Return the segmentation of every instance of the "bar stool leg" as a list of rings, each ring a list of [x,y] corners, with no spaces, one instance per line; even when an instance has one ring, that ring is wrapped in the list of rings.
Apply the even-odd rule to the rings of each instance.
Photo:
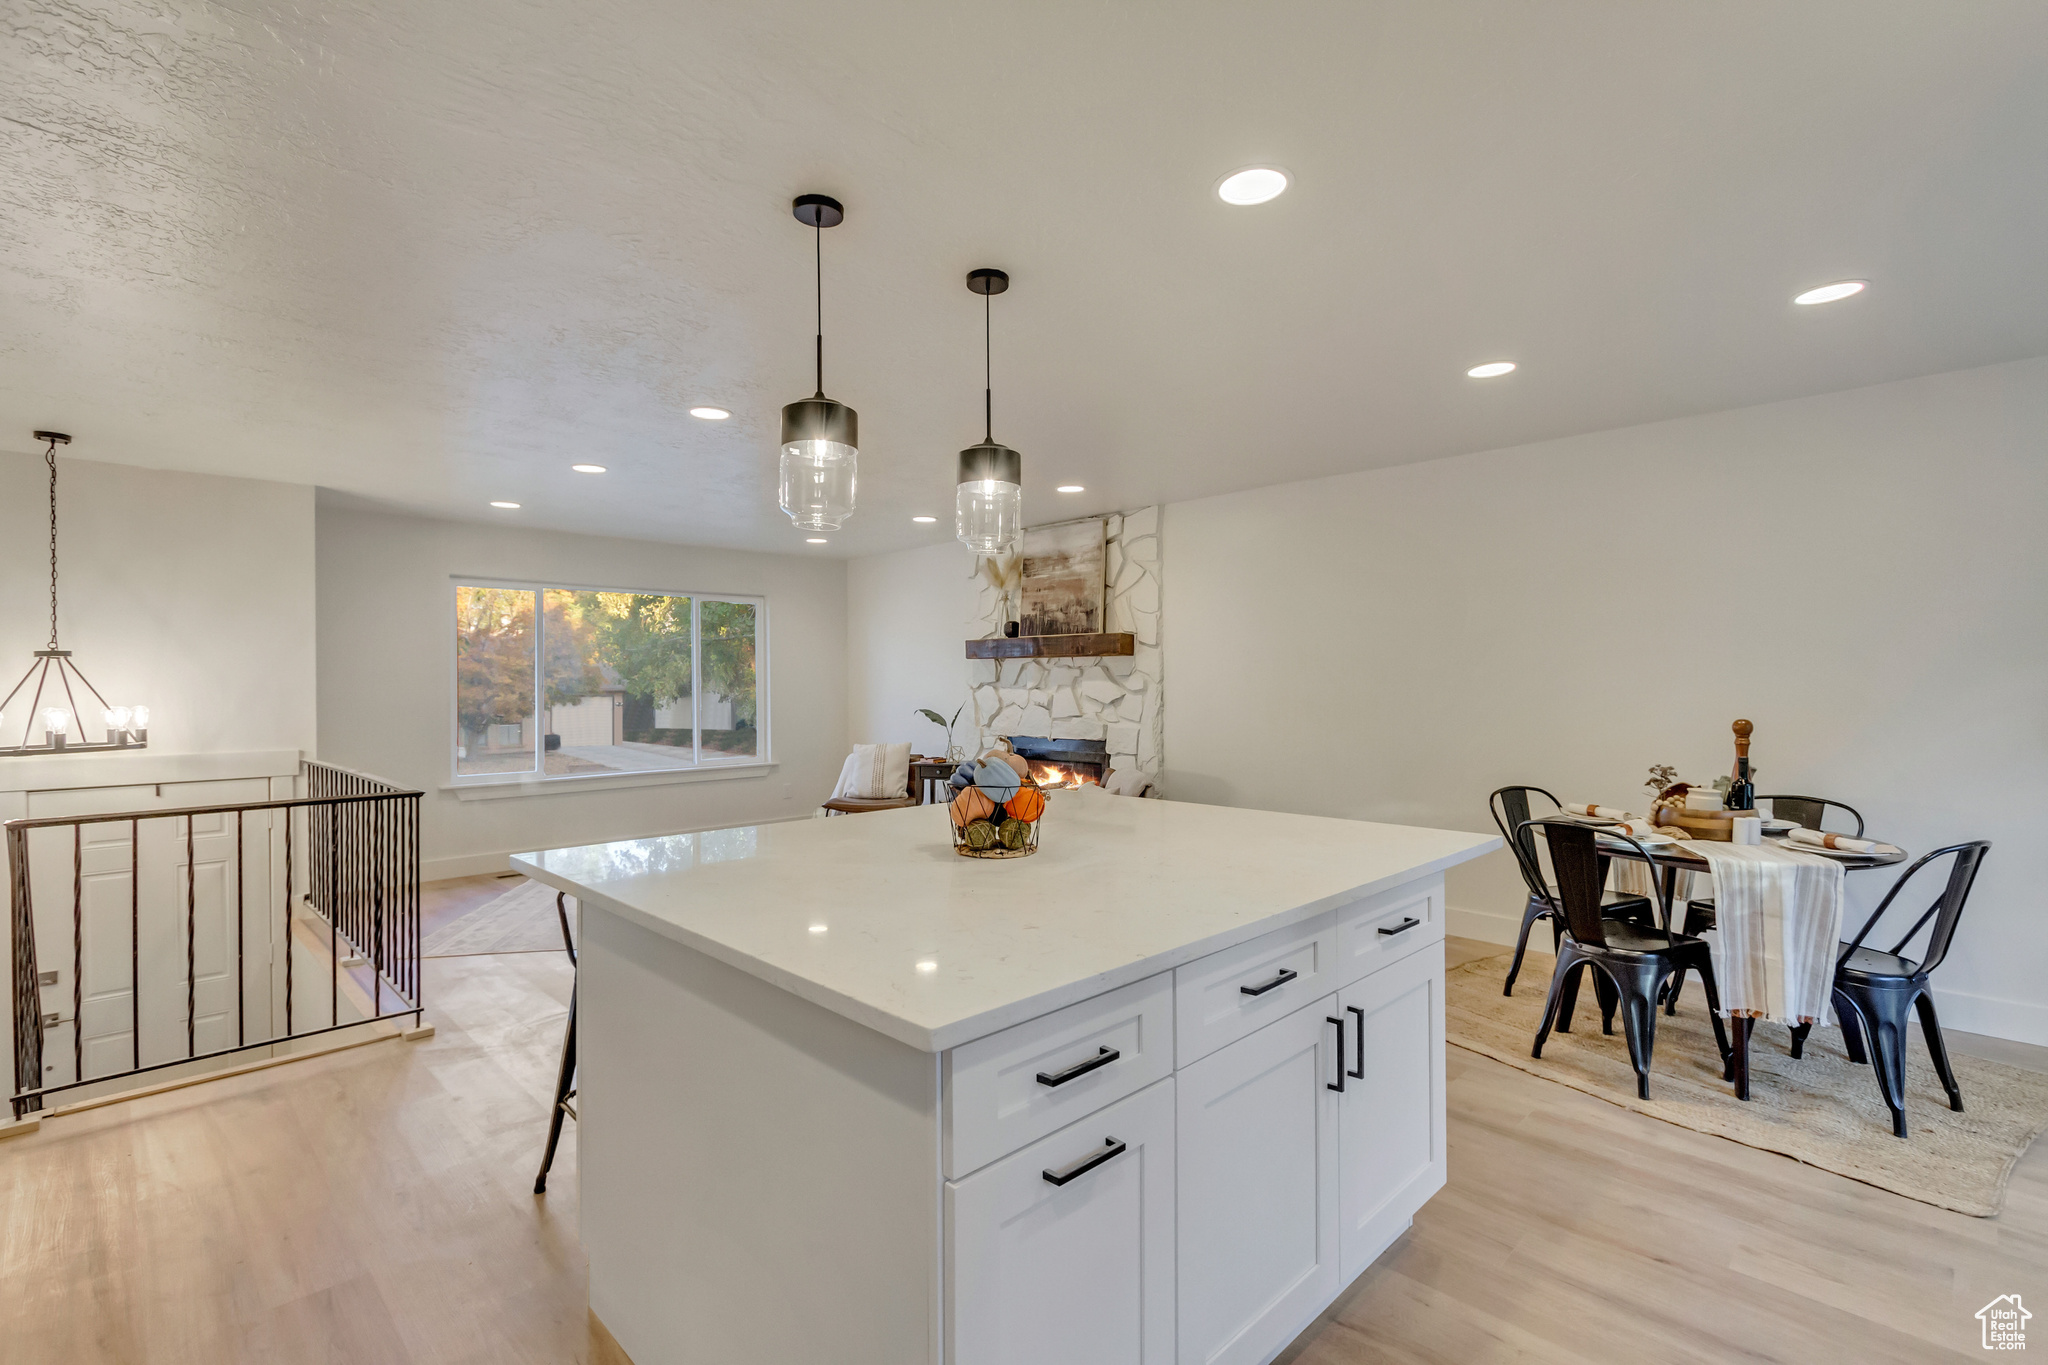
[[[543,1158],[534,1186],[534,1194],[545,1194],[548,1175],[556,1153],[565,1116],[569,1114],[569,1101],[575,1094],[577,1003],[576,992],[572,987],[572,996],[562,1056],[551,1114],[550,1128]]]

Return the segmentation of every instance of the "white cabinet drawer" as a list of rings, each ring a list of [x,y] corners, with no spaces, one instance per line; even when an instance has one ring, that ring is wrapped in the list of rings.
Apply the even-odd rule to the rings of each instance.
[[[1182,1067],[1332,991],[1338,948],[1333,911],[1311,919],[1189,963],[1175,970],[1174,998],[1176,1065]]]
[[[1173,1365],[1175,1336],[1175,1082],[1168,1078],[945,1188],[946,1243],[950,1269],[946,1282],[945,1358],[949,1365]]]
[[[1397,887],[1336,910],[1338,971],[1333,984],[1341,988],[1423,948],[1444,941],[1443,877],[1434,876]]]
[[[945,1175],[955,1179],[1163,1078],[1173,1071],[1173,980],[1167,972],[951,1049],[945,1056]]]

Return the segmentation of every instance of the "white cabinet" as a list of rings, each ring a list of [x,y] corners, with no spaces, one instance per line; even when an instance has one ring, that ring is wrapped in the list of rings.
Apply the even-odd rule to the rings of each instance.
[[[948,1260],[947,1365],[1169,1365],[1174,1357],[1175,1081],[1168,1077],[945,1188]]]
[[[1437,875],[1385,891],[1340,908],[1336,913],[1337,939],[1337,974],[1332,986],[1341,988],[1411,954],[1442,943],[1444,935],[1443,878]]]
[[[1173,1067],[1173,974],[1161,974],[960,1046],[944,1055],[945,1175],[957,1179],[993,1160],[1171,1074]]]
[[[1224,1046],[1294,1012],[1306,1002],[1323,997],[1342,983],[1334,976],[1338,954],[1335,916],[1327,911],[1308,920],[1209,955],[1176,969],[1174,976],[1175,1054],[1177,1066],[1184,1068]]]
[[[1336,995],[1328,995],[1177,1072],[1179,1359],[1185,1365],[1253,1365],[1267,1359],[1333,1298],[1339,1288],[1338,1111],[1336,1052]]]
[[[1408,1226],[1415,1212],[1446,1182],[1444,1067],[1443,954],[1436,946],[1388,966],[1339,993],[1337,1015],[1343,1020],[1347,1069],[1342,1095],[1334,1095],[1339,1113],[1342,1281],[1348,1283]]]

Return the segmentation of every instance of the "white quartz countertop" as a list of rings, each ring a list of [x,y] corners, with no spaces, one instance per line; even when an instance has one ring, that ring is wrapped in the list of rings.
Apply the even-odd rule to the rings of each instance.
[[[936,805],[517,854],[512,868],[913,1047],[938,1052],[1500,848],[1497,836],[1124,797],[1082,789],[1050,792],[1038,853],[1022,859],[976,860],[953,852],[945,809]]]

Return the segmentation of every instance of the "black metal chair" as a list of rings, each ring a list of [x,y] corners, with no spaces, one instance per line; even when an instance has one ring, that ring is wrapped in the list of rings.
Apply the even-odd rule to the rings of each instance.
[[[1840,945],[1831,1000],[1842,1027],[1845,1049],[1852,1063],[1871,1063],[1891,1115],[1895,1137],[1906,1138],[1904,1060],[1909,1011],[1917,1010],[1930,1055],[1953,1111],[1962,1112],[1964,1107],[1945,1046],[1931,994],[1930,975],[1945,957],[1979,867],[1991,844],[1977,840],[1936,850],[1914,863],[1898,880],[1853,939]],[[1936,859],[1955,858],[1940,896],[1888,951],[1881,952],[1861,946],[1912,877]],[[1925,957],[1917,962],[1901,955],[1911,940],[1932,921]],[[1803,1023],[1793,1030],[1792,1056],[1800,1057],[1812,1025]]]
[[[1773,818],[1791,820],[1804,828],[1821,831],[1826,813],[1830,808],[1846,813],[1855,823],[1854,837],[1863,838],[1865,827],[1864,819],[1856,809],[1843,803],[1824,798],[1790,795],[1759,796],[1755,800],[1772,802]],[[1716,903],[1711,897],[1689,900],[1682,932],[1689,936],[1716,927]]]
[[[1718,995],[1708,946],[1703,941],[1669,932],[1669,895],[1658,882],[1659,923],[1648,926],[1605,917],[1601,895],[1606,869],[1593,826],[1554,817],[1525,822],[1517,831],[1542,827],[1550,852],[1566,926],[1532,1056],[1538,1058],[1551,1031],[1569,1032],[1581,973],[1591,968],[1613,988],[1602,994],[1602,1032],[1611,1035],[1614,1010],[1620,1010],[1640,1098],[1649,1099],[1648,1081],[1655,1036],[1657,999],[1660,986],[1677,971],[1689,969],[1700,973],[1726,1078],[1731,1074],[1732,1054],[1719,1013]],[[1633,844],[1648,862],[1647,853],[1631,835],[1611,829],[1606,836]]]
[[[548,1175],[556,1153],[565,1116],[574,1120],[578,1115],[572,1101],[576,1098],[577,1042],[577,992],[580,981],[580,970],[577,983],[573,985],[565,1036],[544,1156],[534,1186],[534,1194],[545,1194]],[[556,900],[565,948],[573,967],[577,966],[578,954],[567,915],[565,893],[558,892]]]
[[[1512,963],[1504,983],[1503,995],[1510,996],[1522,965],[1531,928],[1538,919],[1551,918],[1554,948],[1563,935],[1563,923],[1553,893],[1545,878],[1536,848],[1534,832],[1523,828],[1531,819],[1529,797],[1532,792],[1548,799],[1554,809],[1561,809],[1561,802],[1545,789],[1531,786],[1507,786],[1489,796],[1489,809],[1497,827],[1514,855],[1529,894],[1525,904]],[[1651,923],[1654,913],[1648,898],[1603,891],[1603,907],[1608,917],[1642,923]]]

